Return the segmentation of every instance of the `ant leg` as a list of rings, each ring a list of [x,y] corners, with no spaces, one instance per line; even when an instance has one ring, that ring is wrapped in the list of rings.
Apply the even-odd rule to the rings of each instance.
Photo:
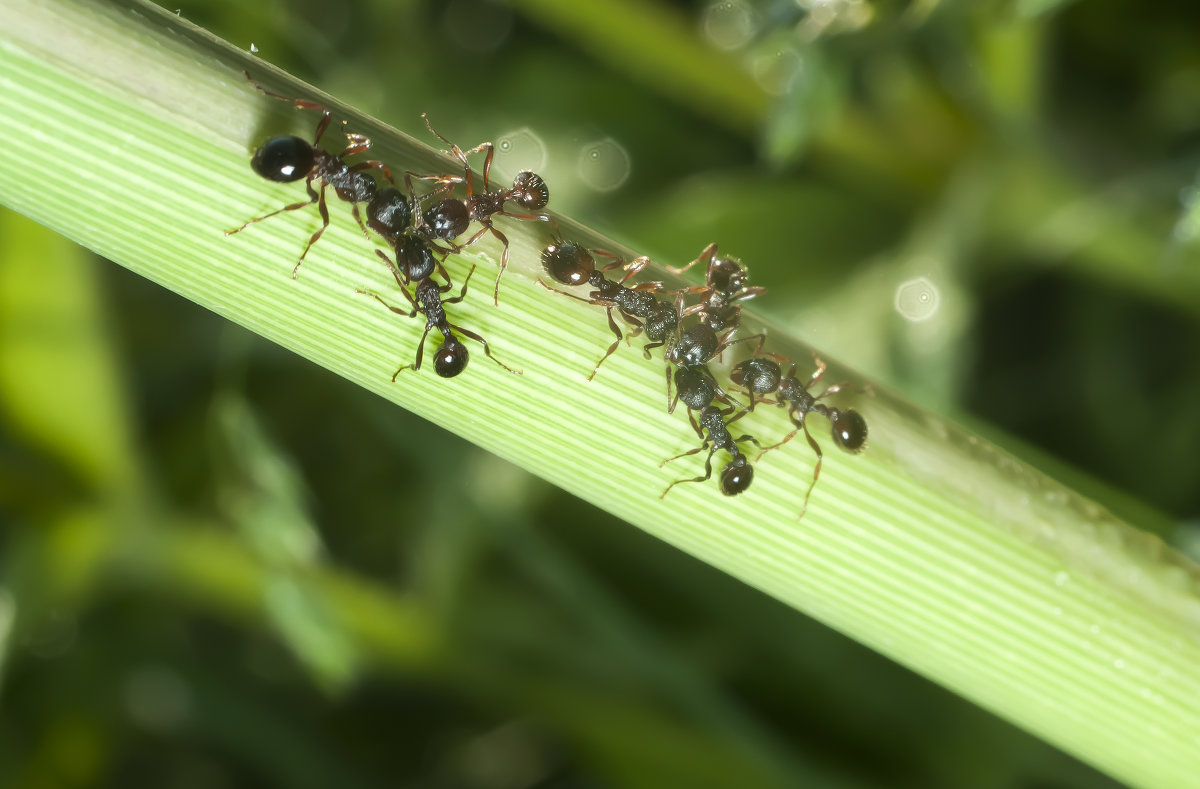
[[[474,332],[453,324],[447,324],[450,328],[456,330],[463,335],[480,343],[483,347],[486,355],[504,369],[512,374],[522,375],[523,371],[511,368],[494,356],[487,341],[481,336]]]
[[[668,408],[666,413],[672,414],[679,400],[680,395],[677,389],[672,399],[672,370],[670,365],[664,365],[666,376]]]
[[[359,133],[347,133],[345,135],[348,144],[339,155],[337,159],[343,159],[350,156],[363,153],[371,147],[372,143],[371,139],[366,135]],[[347,123],[343,121],[343,129]],[[368,164],[364,162],[358,164]]]
[[[423,348],[428,335],[433,325],[427,323],[421,339],[419,343],[415,358],[415,363],[411,365],[404,365],[397,369],[392,377],[392,381],[395,382],[400,373],[407,369],[411,369],[415,371],[419,371],[421,367],[423,356]]]
[[[299,202],[288,205],[264,215],[250,219],[242,225],[236,228],[230,230],[226,230],[224,234],[227,237],[240,232],[252,224],[254,224],[287,211],[296,210],[313,204],[314,200]]]
[[[768,452],[779,448],[789,442],[803,427],[805,423],[801,422],[795,429],[788,434],[778,443],[765,447],[760,447],[761,450],[755,460],[756,464]]]
[[[672,482],[660,495],[660,500],[664,498],[673,487],[678,484],[690,482],[704,482],[711,478],[712,472],[712,467],[711,460],[712,456],[715,451],[715,447],[710,451],[705,463],[705,475],[700,477],[680,479]]]
[[[826,363],[814,354],[814,360],[818,368],[813,373],[804,388],[809,389],[821,379],[825,373],[827,369]]]
[[[458,296],[451,298],[442,300],[442,304],[458,303],[462,301],[465,297],[470,279],[477,266],[473,264],[464,281]],[[466,330],[459,329],[465,334],[467,334]],[[447,276],[448,284],[449,286],[449,280]],[[486,350],[486,343],[484,343],[485,347]]]
[[[809,445],[817,456],[817,461],[814,468],[812,481],[807,489],[801,511],[798,518],[803,518],[806,512],[813,489],[814,489],[822,467],[823,455],[818,445],[809,433],[806,424],[802,427]]]
[[[705,450],[707,447],[708,442],[706,441],[701,445],[683,453],[666,459],[657,466],[662,469],[667,463],[689,456],[696,454]]]
[[[371,169],[378,169],[382,171],[384,176],[391,185],[395,186],[395,180],[390,167],[383,162],[378,160],[366,160],[350,166],[349,170],[355,172],[359,172]],[[344,151],[342,157],[347,155]]]
[[[682,274],[697,264],[703,262],[710,268],[717,251],[718,246],[715,242],[709,244],[700,254],[696,259],[682,267],[677,267],[665,266],[666,270],[674,274]]]
[[[646,256],[639,256],[625,266],[625,272],[618,284],[623,284],[630,279],[639,273],[650,263],[650,259]]]
[[[502,258],[499,271],[495,282],[494,291],[494,305],[498,307],[498,297],[500,281],[504,274],[509,263],[510,255],[510,246],[509,241],[503,233],[496,229],[489,222],[483,227],[462,246],[466,246],[473,243],[486,232],[490,232],[502,243],[503,247]]]
[[[322,182],[317,201],[319,212],[323,222],[322,226],[312,235],[293,269],[292,276],[294,280],[298,278],[298,270],[303,261],[311,248],[321,237],[329,225],[330,221],[325,198],[325,193],[326,183]],[[311,182],[309,184],[311,190]]]
[[[418,218],[417,228],[424,224],[420,204],[429,199],[442,196],[452,191],[455,184],[462,183],[464,179],[457,176],[447,175],[422,175],[406,170],[405,179],[406,188],[413,202],[413,215]],[[418,198],[412,182],[414,178],[418,180],[432,181],[438,184],[435,190]]]
[[[589,382],[593,380],[604,361],[614,353],[623,337],[621,332],[613,318],[611,306],[606,311],[608,319],[608,324],[611,330],[615,334],[616,339],[609,347],[605,353],[596,364],[592,372],[587,378]]]
[[[330,123],[332,116],[331,112],[321,104],[310,100],[290,97],[268,90],[255,80],[251,76],[247,70],[243,69],[242,72],[251,85],[261,92],[268,96],[292,103],[297,109],[308,109],[321,111],[323,115],[316,128],[313,145],[317,145]]]
[[[352,214],[356,221],[360,226],[360,228],[363,232],[365,237],[370,241],[370,236],[367,228],[362,218],[361,213],[359,210],[358,203],[352,203]]]
[[[369,290],[357,289],[355,294],[371,296],[392,312],[403,315],[410,318],[414,317],[418,312],[418,306],[410,294],[402,288],[401,291],[413,306],[413,310],[406,310],[393,306],[381,297],[378,293]]]
[[[392,274],[403,291],[403,286],[409,284],[407,277],[401,272],[390,258],[381,250],[375,248],[375,253],[381,258],[385,265]]]

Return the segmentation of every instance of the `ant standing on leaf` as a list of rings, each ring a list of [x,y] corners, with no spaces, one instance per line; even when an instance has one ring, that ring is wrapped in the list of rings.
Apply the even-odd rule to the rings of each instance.
[[[775,395],[775,401],[763,400],[787,407],[789,419],[796,428],[776,444],[763,448],[759,458],[768,451],[781,447],[802,431],[817,458],[812,480],[806,492],[800,518],[804,515],[822,467],[823,453],[807,428],[806,415],[815,412],[827,417],[831,423],[833,440],[838,447],[852,453],[859,453],[864,448],[868,433],[866,420],[856,410],[831,407],[820,401],[851,386],[848,382],[830,386],[816,396],[809,391],[823,376],[828,366],[821,360],[816,360],[817,368],[805,384],[795,377],[796,365],[792,362],[786,376],[782,375],[779,363],[763,356],[742,361],[731,370],[730,379],[737,385],[746,388],[750,395],[752,410],[755,395]]]
[[[371,140],[362,134],[346,133],[348,146],[336,155],[319,147],[320,140],[331,123],[332,113],[321,104],[305,99],[287,97],[267,90],[243,70],[243,74],[253,87],[267,95],[293,104],[299,109],[310,109],[322,112],[311,144],[299,137],[286,136],[269,139],[255,151],[251,161],[251,168],[263,178],[282,183],[304,180],[309,199],[291,204],[270,213],[251,219],[239,227],[226,231],[225,236],[230,236],[253,224],[287,211],[295,210],[317,203],[323,225],[309,239],[292,272],[293,280],[298,276],[298,270],[312,246],[320,239],[330,222],[325,195],[326,186],[332,186],[339,198],[352,204],[353,215],[367,237],[367,233],[357,205],[369,201],[376,195],[377,183],[365,170],[381,169],[390,181],[392,175],[385,164],[372,160],[347,165],[345,158],[367,151],[371,145]],[[320,182],[320,189],[314,189],[314,182]]]
[[[681,289],[675,293],[690,294],[700,294],[704,297],[696,304],[689,306],[680,313],[681,318],[697,313],[702,323],[708,326],[715,332],[736,328],[740,324],[741,308],[740,302],[755,298],[766,292],[764,287],[749,287],[749,275],[739,261],[733,258],[717,256],[718,245],[714,242],[708,245],[695,260],[682,267],[666,267],[672,274],[681,274],[700,263],[706,264],[706,285]]]
[[[490,172],[494,156],[494,145],[489,140],[465,152],[434,130],[424,112],[422,116],[430,133],[449,146],[451,152],[463,165],[464,175],[441,174],[429,175],[406,174],[406,182],[411,194],[413,178],[435,182],[439,185],[432,195],[444,194],[458,184],[465,184],[466,200],[447,198],[431,206],[426,212],[424,218],[434,237],[449,243],[455,252],[476,242],[489,232],[503,245],[502,259],[494,290],[494,301],[497,306],[500,281],[508,265],[510,255],[508,238],[492,224],[491,216],[505,216],[516,219],[553,222],[548,215],[536,213],[547,206],[549,198],[548,188],[540,176],[529,170],[519,172],[510,188],[490,189]],[[484,152],[485,158],[482,176],[482,191],[476,192],[474,174],[468,161],[468,155]],[[460,245],[453,240],[466,231],[472,221],[482,225],[477,232]],[[510,213],[503,208],[509,202],[515,202],[524,209],[525,213]]]
[[[660,469],[667,463],[708,449],[703,476],[674,480],[660,495],[660,499],[664,498],[674,486],[682,483],[707,481],[712,475],[712,457],[717,450],[726,450],[732,457],[719,476],[722,493],[727,496],[737,495],[748,489],[753,480],[753,468],[746,456],[740,451],[738,444],[747,440],[760,447],[758,441],[748,434],[734,439],[727,426],[739,418],[745,411],[725,420],[734,409],[723,410],[709,404],[700,410],[699,425],[689,409],[689,420],[702,440],[701,446],[666,460],[659,464]],[[704,438],[703,431],[707,431],[708,436]]]
[[[557,282],[571,287],[589,283],[594,289],[586,299],[552,288],[539,278],[538,283],[547,289],[577,300],[606,308],[609,326],[616,338],[595,366],[587,380],[593,380],[603,362],[613,353],[624,338],[613,317],[613,311],[617,310],[628,325],[634,327],[629,336],[635,336],[643,331],[651,342],[644,347],[643,354],[649,360],[651,348],[664,346],[678,325],[680,300],[674,305],[660,301],[655,294],[662,290],[662,282],[643,282],[628,288],[624,283],[641,271],[650,261],[642,256],[625,266],[625,275],[619,280],[610,280],[604,274],[624,265],[623,259],[613,253],[601,250],[588,250],[576,242],[561,240],[544,248],[541,257],[544,270]],[[609,265],[596,269],[593,254],[610,259]]]
[[[455,331],[482,344],[486,355],[507,371],[518,375],[522,373],[509,367],[494,356],[487,341],[477,333],[449,322],[444,305],[461,302],[465,297],[469,281],[475,270],[475,265],[470,269],[457,296],[449,298],[441,296],[453,289],[448,273],[433,252],[449,254],[409,227],[414,210],[411,200],[394,188],[381,191],[368,206],[368,224],[385,239],[394,250],[396,258],[394,263],[381,249],[375,251],[392,273],[403,294],[411,306],[411,310],[395,307],[377,293],[369,290],[357,290],[361,294],[371,296],[395,313],[413,317],[419,312],[425,316],[426,324],[413,364],[400,366],[392,377],[393,382],[406,369],[419,370],[422,364],[424,344],[431,330],[437,328],[444,338],[435,355],[435,371],[440,377],[451,378],[460,374],[467,366],[469,354],[465,345],[454,335]],[[441,275],[446,284],[439,285],[433,278],[435,272]],[[410,295],[404,285],[414,284],[415,295]]]

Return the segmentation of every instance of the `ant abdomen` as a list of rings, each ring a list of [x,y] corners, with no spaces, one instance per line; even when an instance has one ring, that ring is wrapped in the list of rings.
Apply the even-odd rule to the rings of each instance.
[[[281,183],[297,181],[307,177],[314,167],[314,156],[313,147],[303,139],[292,136],[271,138],[256,150],[251,161],[251,166],[255,173],[268,180]]]
[[[447,339],[438,349],[434,356],[434,366],[436,374],[443,378],[452,378],[460,374],[467,366],[469,359],[469,353],[465,345],[454,339]]]
[[[593,257],[580,245],[571,241],[563,241],[557,244],[551,244],[543,249],[541,257],[544,270],[557,282],[570,286],[577,286],[588,282],[594,267]]]
[[[841,448],[852,453],[856,453],[862,450],[867,439],[868,431],[865,419],[856,411],[852,409],[842,411],[834,410],[831,414],[832,434],[834,442]]]
[[[722,471],[720,477],[720,485],[723,494],[727,496],[738,495],[749,488],[753,480],[753,466],[749,464],[744,456],[739,456],[730,462]]]

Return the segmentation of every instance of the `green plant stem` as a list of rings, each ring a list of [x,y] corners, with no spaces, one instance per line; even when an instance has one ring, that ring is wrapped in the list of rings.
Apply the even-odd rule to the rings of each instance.
[[[84,5],[58,0],[9,0],[0,11],[0,107],[6,156],[0,159],[0,201],[66,236],[461,435],[871,646],[1128,782],[1144,786],[1185,786],[1200,770],[1200,605],[1197,569],[1173,551],[987,444],[878,390],[853,402],[870,421],[872,442],[860,457],[835,452],[822,421],[814,426],[828,455],[806,518],[796,519],[814,460],[801,439],[762,458],[753,489],[737,499],[721,498],[715,484],[685,485],[658,499],[668,481],[698,473],[702,454],[656,469],[656,463],[697,443],[682,414],[665,414],[662,363],[645,363],[636,349],[620,348],[591,385],[583,379],[611,337],[598,310],[546,292],[534,282],[547,229],[538,223],[508,223],[513,259],[496,309],[487,297],[497,249],[486,245],[450,265],[457,279],[471,261],[484,262],[470,297],[454,311],[455,320],[489,338],[497,355],[525,375],[510,376],[474,349],[471,366],[460,378],[445,382],[426,370],[390,379],[395,367],[411,358],[421,327],[354,293],[359,287],[389,291],[389,279],[340,202],[332,206],[333,225],[293,280],[288,276],[295,256],[315,225],[315,212],[294,212],[227,239],[221,231],[297,198],[297,186],[267,184],[246,167],[248,153],[267,127],[308,133],[314,118],[251,90],[239,72],[243,67],[285,94],[318,98],[375,141],[374,153],[398,171],[452,169],[437,153],[303,86],[159,9],[134,2]],[[741,422],[747,431],[773,441],[789,428],[777,409],[762,409]],[[803,346],[773,331],[771,348],[803,360]],[[561,231],[590,245],[612,245],[560,218]],[[827,377],[836,382],[849,377],[834,365]]]

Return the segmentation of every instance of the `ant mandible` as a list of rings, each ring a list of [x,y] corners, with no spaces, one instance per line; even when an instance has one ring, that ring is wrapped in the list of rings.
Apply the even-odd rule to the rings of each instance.
[[[346,157],[367,151],[371,145],[370,139],[362,134],[346,133],[348,145],[341,153],[335,155],[318,146],[332,120],[331,111],[315,101],[284,96],[266,89],[243,70],[243,74],[253,87],[267,95],[294,104],[296,108],[322,111],[311,144],[299,137],[289,136],[271,138],[256,150],[251,161],[251,168],[263,178],[282,183],[304,180],[309,200],[290,204],[270,213],[251,219],[239,227],[225,232],[226,237],[235,234],[254,224],[287,211],[295,210],[317,203],[323,225],[309,239],[292,272],[293,280],[298,276],[298,270],[312,246],[320,239],[330,222],[325,196],[326,186],[332,186],[339,198],[351,204],[354,216],[366,237],[367,233],[357,206],[369,201],[376,195],[377,183],[365,170],[381,169],[390,180],[390,171],[382,162],[371,160],[350,165],[345,162]],[[313,188],[314,181],[320,181],[319,191]]]

